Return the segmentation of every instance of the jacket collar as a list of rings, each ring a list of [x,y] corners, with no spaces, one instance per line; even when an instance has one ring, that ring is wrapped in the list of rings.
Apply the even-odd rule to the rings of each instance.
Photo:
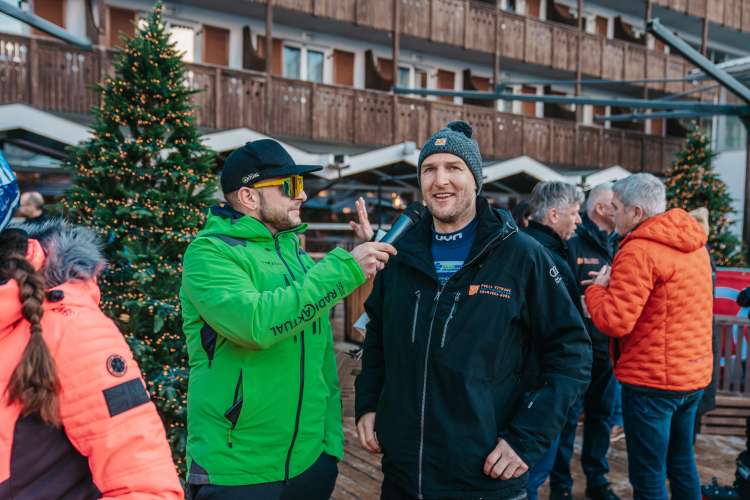
[[[204,227],[200,232],[199,236],[219,234],[249,241],[270,242],[288,234],[301,234],[308,228],[305,223],[290,229],[272,234],[266,225],[259,220],[236,210],[228,204],[213,205],[209,210],[208,218]]]
[[[558,254],[565,255],[567,252],[567,245],[554,230],[547,226],[530,219],[528,227],[524,230],[546,248]]]
[[[467,264],[478,258],[500,241],[509,237],[516,233],[518,229],[510,213],[506,210],[496,210],[491,207],[486,198],[479,196],[477,200],[477,212],[478,224],[475,239],[466,261]],[[431,252],[433,220],[430,214],[427,210],[425,216],[396,243],[398,254],[395,258],[421,271],[437,280]]]

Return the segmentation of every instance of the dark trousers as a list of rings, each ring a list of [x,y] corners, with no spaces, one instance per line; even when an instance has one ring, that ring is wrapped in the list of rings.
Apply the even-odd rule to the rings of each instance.
[[[329,500],[334,489],[338,472],[338,466],[335,458],[323,453],[312,466],[300,475],[291,479],[287,482],[277,482],[243,486],[225,486],[209,485],[191,486],[191,500]]]
[[[669,479],[672,498],[683,500],[701,500],[700,480],[695,463],[693,443],[692,439],[696,413],[703,391],[697,391],[684,396],[668,397],[639,391],[624,385],[622,389],[623,412],[628,459],[629,477],[633,490],[635,500],[668,500],[666,480]]]
[[[398,485],[386,477],[382,483],[380,500],[417,500],[417,496],[411,496]],[[520,487],[518,491],[514,492],[507,492],[503,497],[497,497],[498,500],[525,500],[527,497],[524,487]],[[427,500],[455,500],[451,498],[431,498]],[[483,499],[494,500],[494,497],[482,497]]]
[[[577,426],[581,412],[584,411],[583,441],[581,455],[581,464],[587,480],[587,488],[591,489],[601,487],[608,484],[606,475],[609,471],[607,456],[610,443],[611,420],[614,408],[617,385],[609,359],[602,356],[594,356],[592,368],[592,381],[583,396],[569,410],[566,423],[561,433],[558,449],[550,477],[551,488],[561,490],[572,490],[573,481],[570,469],[570,463],[572,459]]]

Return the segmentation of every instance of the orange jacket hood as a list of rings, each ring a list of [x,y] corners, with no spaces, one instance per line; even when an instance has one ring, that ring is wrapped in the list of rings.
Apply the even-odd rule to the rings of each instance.
[[[707,236],[698,222],[683,209],[675,208],[664,213],[647,219],[626,236],[620,246],[621,248],[631,241],[637,239],[644,239],[665,245],[685,253],[693,252],[706,245],[707,241]]]

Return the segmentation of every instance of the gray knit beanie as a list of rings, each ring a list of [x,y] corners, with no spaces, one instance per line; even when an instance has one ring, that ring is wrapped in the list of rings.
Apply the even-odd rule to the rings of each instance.
[[[472,127],[464,121],[452,121],[429,138],[421,149],[418,162],[418,180],[421,176],[421,167],[423,162],[428,156],[438,153],[448,153],[460,157],[466,164],[475,178],[478,195],[481,191],[483,182],[482,159],[477,142],[472,138],[473,132]]]

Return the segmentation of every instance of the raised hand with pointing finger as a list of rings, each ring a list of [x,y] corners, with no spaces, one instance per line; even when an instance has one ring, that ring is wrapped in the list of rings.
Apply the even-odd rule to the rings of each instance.
[[[374,231],[369,221],[365,200],[360,196],[355,203],[358,218],[358,222],[352,221],[348,221],[355,234],[356,239],[362,242],[371,241],[374,234]]]

